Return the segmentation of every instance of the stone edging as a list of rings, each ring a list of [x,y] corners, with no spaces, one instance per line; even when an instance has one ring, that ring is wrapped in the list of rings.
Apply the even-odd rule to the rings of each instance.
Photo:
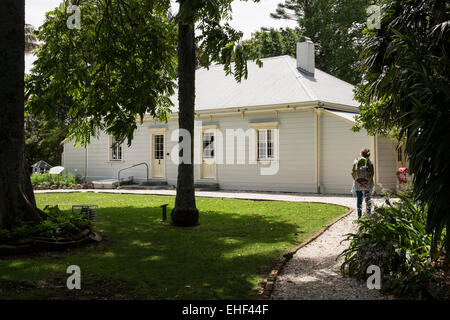
[[[286,264],[293,256],[298,250],[315,240],[333,225],[342,219],[353,213],[355,209],[351,208],[348,212],[329,223],[316,232],[300,244],[294,247],[280,257],[274,266],[268,277],[260,282],[261,287],[258,293],[260,299],[266,300],[270,298],[274,287],[275,282],[280,274],[283,268]]]

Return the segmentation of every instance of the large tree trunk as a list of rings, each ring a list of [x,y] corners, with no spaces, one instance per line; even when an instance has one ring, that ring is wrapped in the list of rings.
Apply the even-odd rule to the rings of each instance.
[[[187,130],[190,134],[191,138],[191,146],[190,150],[183,150],[183,152],[190,152],[190,163],[179,163],[178,168],[177,187],[175,207],[171,214],[172,224],[180,226],[190,226],[197,225],[199,214],[196,207],[194,183],[194,170],[193,161],[194,139],[194,120],[195,98],[195,55],[194,32],[194,27],[185,24],[181,21],[179,24],[178,37],[178,69],[179,87],[178,91],[179,107],[179,128]],[[180,1],[180,9],[182,5],[184,1]]]
[[[24,0],[1,0],[0,5],[0,101],[1,105],[0,114],[0,229],[9,229],[21,221],[37,223],[42,220],[36,207],[30,179],[24,164],[24,52],[25,48],[24,41],[24,17],[25,13]]]

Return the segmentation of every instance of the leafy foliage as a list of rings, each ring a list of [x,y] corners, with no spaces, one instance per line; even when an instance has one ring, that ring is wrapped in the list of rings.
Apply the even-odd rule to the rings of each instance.
[[[450,159],[450,101],[449,72],[450,68],[448,55],[450,26],[449,19],[449,2],[444,0],[432,1],[420,0],[404,1],[378,1],[382,8],[381,29],[366,30],[363,42],[363,49],[360,66],[364,81],[358,86],[356,98],[361,102],[361,112],[354,130],[358,130],[363,127],[371,134],[380,134],[394,133],[399,140],[406,140],[405,149],[409,162],[409,170],[413,174],[414,196],[419,200],[428,204],[427,229],[435,238],[439,238],[443,230],[450,225],[450,185],[447,180],[450,175],[450,163],[444,159]],[[447,251],[446,265],[450,265],[450,237],[447,237],[446,244]]]
[[[227,22],[224,27],[218,22],[203,20],[197,27],[201,35],[196,37],[197,51],[199,66],[208,68],[214,61],[224,65],[224,68],[226,75],[233,75],[235,80],[239,82],[248,75],[247,65],[247,61],[249,57],[248,52],[244,48],[240,42],[242,36],[242,32],[232,29]]]
[[[64,6],[48,13],[45,22],[35,34],[43,44],[36,53],[37,60],[31,74],[26,80],[27,111],[33,115],[33,121],[40,123],[43,135],[53,131],[46,126],[54,124],[54,118],[46,116],[54,113],[55,109],[63,108],[67,123],[55,123],[55,130],[60,129],[54,137],[64,134],[76,140],[77,144],[86,144],[102,130],[112,135],[119,141],[127,139],[129,145],[133,137],[137,118],[143,119],[144,115],[149,115],[163,121],[168,119],[173,102],[172,97],[175,92],[177,72],[177,21],[185,19],[189,23],[196,21],[199,33],[196,38],[199,66],[207,67],[213,62],[223,63],[227,74],[232,74],[238,82],[247,76],[246,62],[249,56],[239,41],[243,34],[220,22],[229,19],[231,14],[231,1],[187,1],[176,17],[170,16],[170,1],[122,0],[87,0],[79,3],[81,14],[81,29],[69,29],[66,24],[70,16]],[[38,143],[47,144],[42,138]],[[59,152],[53,158],[59,159]]]
[[[24,241],[38,237],[53,238],[53,239],[62,238],[79,238],[81,231],[90,227],[91,223],[86,214],[80,213],[73,213],[70,211],[61,211],[57,205],[53,206],[47,206],[42,210],[45,214],[45,220],[39,224],[34,224],[34,225],[23,223],[9,230],[5,229],[0,230],[0,243],[5,242]]]
[[[69,106],[69,114],[73,121],[69,124],[69,134],[80,143],[89,143],[91,136],[97,136],[99,130],[104,130],[121,141],[127,138],[130,144],[136,125],[136,117],[143,119],[144,115],[148,114],[161,120],[166,120],[172,103],[169,98],[174,92],[176,72],[176,27],[167,17],[169,5],[167,1],[154,2],[141,0],[124,2],[120,0],[102,1],[89,0],[79,3],[82,14],[82,29],[69,29],[65,23],[70,17],[63,6],[47,14],[47,18],[37,33],[39,40],[44,42],[37,52],[37,60],[31,74],[26,80],[26,94],[29,99],[28,110],[35,114],[50,112],[59,105]]]
[[[210,63],[214,61],[222,63],[226,74],[232,74],[238,82],[247,77],[247,65],[246,52],[239,41],[243,34],[230,27],[227,21],[231,19],[231,6],[232,0],[179,0],[180,8],[175,20],[178,24],[178,108],[178,117],[179,128],[186,130],[193,138],[194,134],[195,95],[195,73],[196,62],[200,62],[203,67],[209,67]],[[190,156],[190,163],[179,163],[178,168],[176,204],[170,215],[174,225],[185,226],[197,225],[199,214],[195,201],[193,153],[191,151]],[[195,34],[196,28],[201,34],[197,38]],[[194,139],[191,138],[191,150]]]
[[[69,123],[71,122],[70,118],[67,114],[59,116],[55,116],[54,114],[41,114],[37,115],[31,114],[25,114],[25,160],[28,166],[35,163],[40,160],[44,160],[53,165],[60,165],[63,149],[62,141],[67,137]]]
[[[247,60],[251,59],[256,61],[257,65],[262,65],[258,58],[250,55],[249,48],[243,45],[241,40],[243,33],[232,28],[228,22],[232,17],[231,6],[232,0],[192,0],[190,1],[180,1],[180,8],[179,12],[175,18],[175,21],[190,25],[194,24],[198,34],[195,38],[197,62],[199,67],[208,67],[215,62],[223,65],[226,75],[233,75],[236,81],[240,82],[242,79],[247,78],[248,73],[247,66]],[[252,0],[256,3],[260,0]]]
[[[179,123],[181,129],[191,130],[194,126],[195,94],[195,62],[206,68],[213,62],[223,63],[226,74],[232,74],[237,81],[247,77],[247,53],[239,41],[243,34],[231,28],[227,21],[231,19],[231,0],[179,0],[180,10],[176,16],[171,16],[169,0],[89,0],[77,2],[82,12],[82,25],[80,29],[69,29],[66,23],[71,16],[65,11],[70,0],[64,0],[65,5],[50,12],[37,34],[39,39],[44,42],[37,52],[38,59],[30,75],[26,80],[27,110],[35,116],[49,113],[58,106],[67,106],[70,119],[68,134],[78,144],[87,144],[102,131],[113,136],[118,141],[122,142],[126,139],[130,146],[137,126],[137,120],[143,121],[145,115],[167,122],[172,105],[178,76]],[[188,208],[196,213],[193,177],[193,167],[182,164],[179,168],[178,197],[185,204],[176,206]],[[195,37],[195,28],[201,32]]]
[[[81,179],[82,179],[80,175],[75,176],[74,178],[70,172],[66,175],[58,174],[59,175],[54,174],[44,173],[43,174],[37,173],[32,174],[30,178],[31,178],[31,182],[33,186],[42,185],[49,185],[58,184],[64,186],[73,186],[78,183],[81,183]]]
[[[35,34],[35,30],[33,26],[29,24],[25,24],[25,53],[28,54],[39,47],[38,43],[37,42],[37,38]]]
[[[376,265],[380,267],[382,274],[382,291],[386,293],[393,293],[400,297],[417,296],[431,277],[430,266],[432,261],[431,246],[433,239],[426,231],[425,226],[428,209],[427,205],[413,200],[411,194],[399,195],[400,201],[392,203],[388,198],[385,206],[377,207],[374,214],[362,217],[358,220],[359,228],[357,233],[347,235],[346,241],[350,241],[350,247],[340,254],[346,257],[341,267],[342,273],[354,276],[361,280],[367,277],[366,270],[371,265]],[[444,235],[436,242],[441,247],[444,240]]]
[[[263,29],[252,34],[252,38],[244,41],[243,45],[248,48],[250,58],[254,59],[259,58],[263,58],[284,55],[296,56],[296,45],[300,38],[302,33],[298,28],[293,29],[289,28],[277,30],[273,28],[267,30]]]
[[[287,0],[279,4],[276,12],[271,14],[272,17],[278,19],[286,19],[298,21],[300,32],[304,35],[312,39],[316,46],[316,67],[335,76],[348,82],[356,84],[360,81],[360,76],[356,71],[356,64],[361,48],[361,44],[360,40],[366,21],[367,15],[366,10],[372,1],[366,0]]]

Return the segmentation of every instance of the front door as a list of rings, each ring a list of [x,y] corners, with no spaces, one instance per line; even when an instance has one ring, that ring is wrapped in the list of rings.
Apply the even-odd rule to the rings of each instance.
[[[214,138],[215,137],[214,132],[203,132],[202,142],[203,150],[202,154],[201,177],[203,179],[215,179],[216,177],[215,149]]]
[[[165,176],[165,168],[164,145],[164,135],[156,134],[157,135],[153,135],[153,148],[152,165],[151,163],[152,171],[152,177],[155,178],[164,178]]]

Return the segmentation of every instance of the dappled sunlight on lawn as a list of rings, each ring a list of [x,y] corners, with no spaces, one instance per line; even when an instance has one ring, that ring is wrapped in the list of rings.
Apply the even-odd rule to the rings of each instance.
[[[84,282],[89,282],[98,278],[122,281],[125,285],[124,290],[144,299],[242,299],[255,297],[258,281],[266,276],[275,260],[282,254],[328,222],[345,213],[346,208],[321,204],[310,204],[202,198],[197,199],[197,205],[200,211],[200,226],[188,228],[174,227],[168,222],[162,222],[162,211],[160,205],[168,203],[168,214],[172,210],[175,197],[131,195],[79,194],[43,194],[37,196],[39,205],[63,203],[86,203],[99,205],[96,229],[102,233],[104,240],[99,244],[66,252],[41,254],[36,256],[9,259],[9,264],[15,264],[14,268],[0,261],[0,272],[15,279],[26,279],[35,280],[48,277],[64,277],[67,266],[74,264],[80,266]],[[63,210],[70,210],[70,206],[63,206]],[[32,271],[33,265],[38,267]]]

